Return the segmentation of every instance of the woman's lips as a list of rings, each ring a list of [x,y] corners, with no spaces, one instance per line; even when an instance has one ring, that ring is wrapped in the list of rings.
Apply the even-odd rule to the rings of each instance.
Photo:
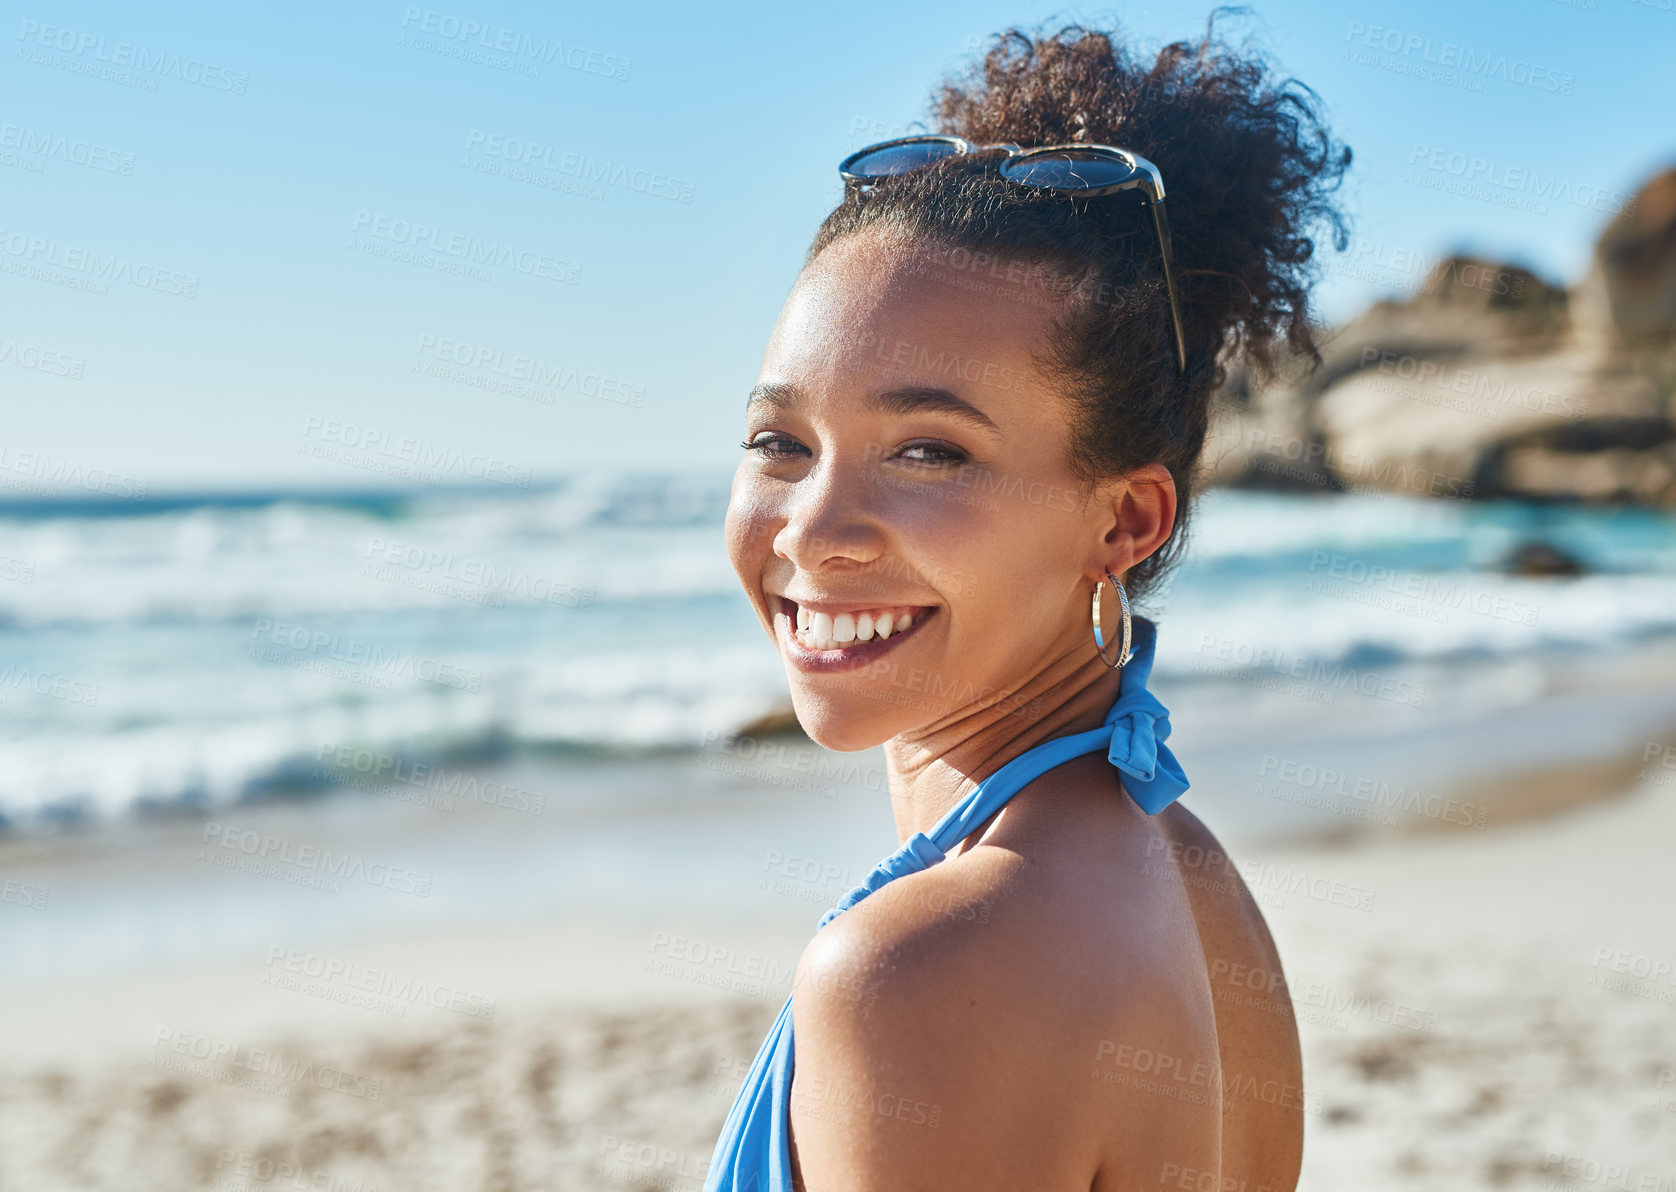
[[[826,672],[850,670],[867,665],[916,633],[922,624],[936,615],[939,606],[881,605],[868,609],[806,608],[785,597],[774,596],[779,609],[772,615],[777,638],[783,643],[786,653],[801,670]]]

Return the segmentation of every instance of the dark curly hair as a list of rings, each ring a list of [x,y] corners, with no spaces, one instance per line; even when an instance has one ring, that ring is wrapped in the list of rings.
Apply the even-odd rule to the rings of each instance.
[[[1312,368],[1320,364],[1307,302],[1317,224],[1327,224],[1340,251],[1349,243],[1345,218],[1331,199],[1351,161],[1351,151],[1326,130],[1317,93],[1293,79],[1280,79],[1262,53],[1215,38],[1219,9],[1212,12],[1200,40],[1168,43],[1148,66],[1110,34],[1075,25],[1032,34],[1015,27],[996,35],[980,62],[935,88],[931,108],[935,131],[983,144],[1013,142],[1025,147],[1079,141],[1123,146],[1152,161],[1163,175],[1187,353],[1187,371],[1179,373],[1156,235],[1137,191],[1080,200],[1009,183],[992,170],[993,154],[959,155],[846,196],[819,227],[804,264],[847,235],[877,229],[937,254],[938,261],[1006,261],[1018,277],[1045,278],[1058,311],[1038,363],[1060,386],[1073,408],[1072,468],[1086,482],[1098,481],[1156,461],[1170,469],[1180,496],[1176,530],[1162,549],[1130,570],[1128,587],[1143,595],[1180,554],[1213,393],[1224,383],[1230,353],[1242,353],[1255,376],[1272,379],[1289,356]]]

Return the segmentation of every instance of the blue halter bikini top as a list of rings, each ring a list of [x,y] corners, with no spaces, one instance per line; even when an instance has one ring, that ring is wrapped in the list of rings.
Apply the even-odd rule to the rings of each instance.
[[[1170,732],[1167,708],[1145,687],[1153,662],[1156,628],[1149,620],[1135,617],[1131,657],[1124,667],[1120,692],[1101,727],[1041,743],[1003,765],[950,810],[928,834],[916,832],[819,920],[816,931],[890,881],[943,861],[949,851],[1004,806],[1011,796],[1047,771],[1074,758],[1101,751],[1123,775],[1123,787],[1145,812],[1157,815],[1189,787],[1183,771],[1164,743]],[[792,1000],[789,996],[755,1057],[730,1110],[713,1153],[703,1192],[794,1192],[791,1165],[789,1107],[793,1069]]]

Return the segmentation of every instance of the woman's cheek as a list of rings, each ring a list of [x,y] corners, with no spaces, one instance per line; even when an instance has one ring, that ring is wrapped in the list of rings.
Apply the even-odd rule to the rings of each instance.
[[[985,521],[987,501],[972,487],[960,484],[953,479],[933,482],[886,476],[877,484],[879,507],[889,522],[903,530],[920,529],[928,533],[967,533],[970,527]]]
[[[763,549],[756,544],[770,533],[761,512],[761,501],[749,477],[741,473],[735,478],[724,522],[724,534],[729,558],[742,581],[750,586],[761,569]]]

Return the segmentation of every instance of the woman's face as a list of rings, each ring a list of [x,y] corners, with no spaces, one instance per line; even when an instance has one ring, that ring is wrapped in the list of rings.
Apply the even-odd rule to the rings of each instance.
[[[798,719],[816,741],[836,750],[860,750],[1002,700],[1058,657],[1093,655],[1088,604],[1095,580],[1108,565],[1118,574],[1157,544],[1135,553],[1133,530],[1109,488],[1080,484],[1068,466],[1069,420],[1063,402],[1032,360],[1055,313],[1044,289],[956,254],[942,267],[869,231],[831,244],[799,277],[776,323],[746,415],[747,450],[735,476],[726,527],[730,559],[785,664]]]

